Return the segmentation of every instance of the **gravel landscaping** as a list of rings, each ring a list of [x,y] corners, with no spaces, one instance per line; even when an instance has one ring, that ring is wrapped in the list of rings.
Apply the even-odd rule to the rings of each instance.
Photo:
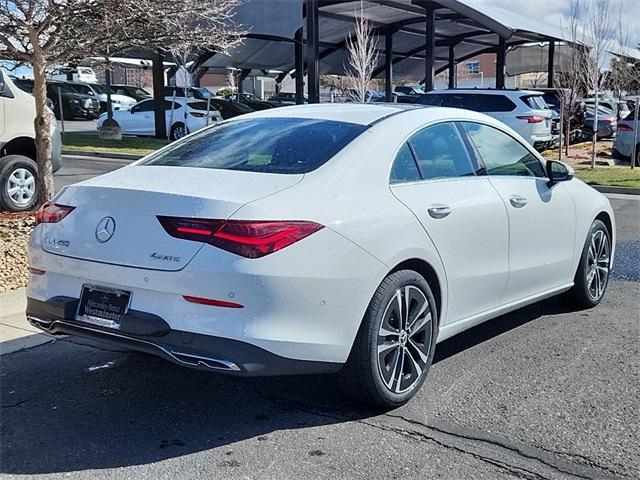
[[[0,213],[0,293],[9,290],[20,288],[26,286],[28,275],[27,247],[30,234],[34,226],[34,216],[33,212],[18,214]]]

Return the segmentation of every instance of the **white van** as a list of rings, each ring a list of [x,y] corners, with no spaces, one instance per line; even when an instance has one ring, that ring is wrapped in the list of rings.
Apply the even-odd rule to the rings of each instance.
[[[73,69],[63,68],[54,69],[51,73],[49,79],[62,81],[71,80],[75,82],[90,83],[98,83],[95,71],[89,67],[78,67]],[[71,78],[68,77],[68,73],[71,73]]]
[[[35,110],[35,100],[31,95],[16,87],[6,73],[0,70],[0,209],[15,212],[31,210],[37,205],[37,172],[35,134],[34,128]],[[52,160],[54,172],[61,167],[61,138],[57,123],[54,118],[52,124],[51,134],[52,138]]]

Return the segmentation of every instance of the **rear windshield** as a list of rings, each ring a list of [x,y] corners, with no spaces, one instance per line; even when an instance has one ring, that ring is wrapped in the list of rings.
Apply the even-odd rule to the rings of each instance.
[[[193,109],[198,110],[207,110],[207,102],[205,101],[201,101],[199,102],[192,102],[188,103],[188,106]]]
[[[193,167],[284,174],[299,174],[309,172],[324,164],[345,146],[365,130],[367,126],[350,123],[324,120],[291,118],[260,118],[233,121],[209,128],[149,158],[143,165]]]
[[[522,101],[532,109],[542,109],[540,110],[548,109],[546,102],[544,100],[542,95],[528,95],[521,97]]]
[[[432,94],[422,95],[417,102],[426,105],[457,108],[465,109],[480,112],[505,112],[514,110],[516,106],[510,99],[503,95],[496,94],[456,93],[448,93],[446,94]]]

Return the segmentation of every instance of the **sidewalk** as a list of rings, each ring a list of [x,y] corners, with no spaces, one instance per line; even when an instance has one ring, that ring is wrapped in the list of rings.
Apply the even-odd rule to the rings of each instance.
[[[0,355],[6,354],[52,341],[52,337],[43,333],[28,323],[25,316],[26,300],[25,287],[17,290],[13,290],[0,294]]]

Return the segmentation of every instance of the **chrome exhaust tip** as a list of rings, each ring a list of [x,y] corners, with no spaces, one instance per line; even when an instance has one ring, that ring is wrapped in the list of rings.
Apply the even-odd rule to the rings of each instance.
[[[43,319],[32,316],[27,316],[27,321],[32,325],[43,330],[50,330],[51,327],[53,323],[53,320]]]
[[[234,363],[226,360],[216,359],[188,354],[179,352],[171,351],[170,354],[177,362],[192,366],[203,366],[213,370],[240,371],[240,368]]]

